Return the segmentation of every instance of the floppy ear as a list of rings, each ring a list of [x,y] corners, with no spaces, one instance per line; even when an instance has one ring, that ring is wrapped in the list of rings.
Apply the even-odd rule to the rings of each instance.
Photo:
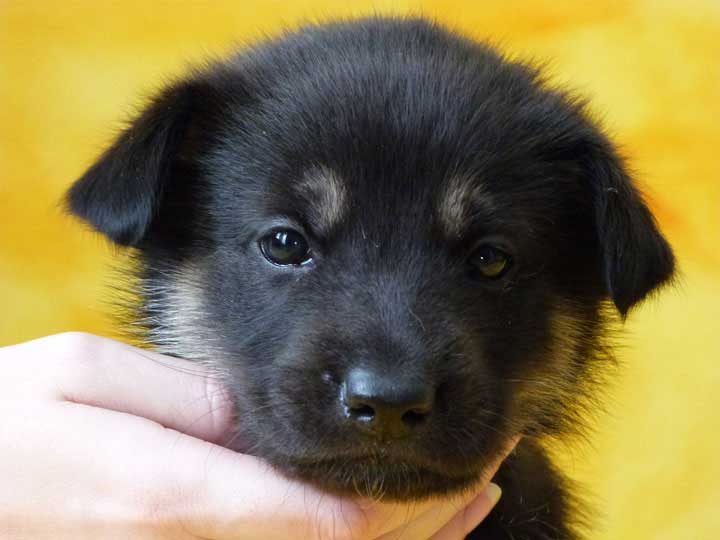
[[[671,279],[674,269],[674,258],[671,248],[660,232],[652,215],[625,169],[622,162],[609,143],[604,141],[594,145],[592,156],[586,164],[593,186],[596,227],[604,269],[607,291],[621,315],[625,317],[630,309],[645,298],[648,294]]]
[[[193,102],[193,85],[190,81],[173,85],[158,95],[131,125],[117,139],[114,143],[69,190],[66,201],[70,212],[83,220],[118,244],[128,246],[137,245],[143,238],[158,209],[172,166],[190,119]]]

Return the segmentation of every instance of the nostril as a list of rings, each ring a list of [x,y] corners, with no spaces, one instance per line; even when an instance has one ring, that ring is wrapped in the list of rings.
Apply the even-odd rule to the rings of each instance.
[[[357,420],[366,421],[371,421],[375,416],[375,409],[368,405],[362,404],[352,406],[347,406],[347,414],[352,418]]]
[[[413,428],[418,426],[422,424],[426,421],[429,416],[429,409],[423,409],[417,408],[406,411],[402,416],[401,419],[403,423],[409,427]]]

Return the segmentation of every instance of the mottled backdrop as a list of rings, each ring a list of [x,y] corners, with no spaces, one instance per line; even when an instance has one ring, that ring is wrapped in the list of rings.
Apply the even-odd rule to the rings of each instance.
[[[265,0],[198,2],[122,1],[0,1],[0,346],[64,330],[83,330],[111,336],[116,332],[102,301],[113,278],[108,269],[119,254],[63,215],[58,205],[62,193],[110,139],[125,118],[165,79],[182,72],[189,63],[300,21],[375,12],[426,13],[480,38],[489,37],[520,57],[547,60],[557,82],[567,82],[593,98],[594,107],[619,140],[650,195],[651,204],[679,256],[682,279],[678,288],[641,308],[627,325],[629,336],[622,351],[624,376],[612,390],[608,414],[603,417],[589,446],[560,450],[568,472],[588,483],[595,495],[599,529],[593,539],[670,540],[715,539],[720,533],[720,128],[720,4],[717,0],[635,1],[613,2],[506,1],[282,2]]]

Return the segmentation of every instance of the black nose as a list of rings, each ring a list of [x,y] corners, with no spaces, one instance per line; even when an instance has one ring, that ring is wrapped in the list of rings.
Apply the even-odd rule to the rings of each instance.
[[[435,389],[429,384],[407,378],[378,373],[359,368],[349,371],[341,388],[343,406],[346,417],[362,430],[380,438],[400,438],[408,436],[417,428],[426,421],[432,410],[435,397]]]

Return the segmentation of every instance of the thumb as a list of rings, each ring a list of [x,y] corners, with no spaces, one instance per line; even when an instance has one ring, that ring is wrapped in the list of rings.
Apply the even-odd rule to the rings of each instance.
[[[497,504],[501,496],[501,490],[499,486],[491,482],[485,490],[481,493],[462,510],[455,515],[446,525],[433,536],[431,540],[459,540],[463,539],[483,521]]]
[[[211,442],[221,442],[232,429],[233,412],[231,402],[217,374],[196,363],[143,350],[112,340],[84,333],[66,333],[47,337],[15,346],[43,364],[42,374],[51,398],[129,414],[151,420],[165,427]]]

